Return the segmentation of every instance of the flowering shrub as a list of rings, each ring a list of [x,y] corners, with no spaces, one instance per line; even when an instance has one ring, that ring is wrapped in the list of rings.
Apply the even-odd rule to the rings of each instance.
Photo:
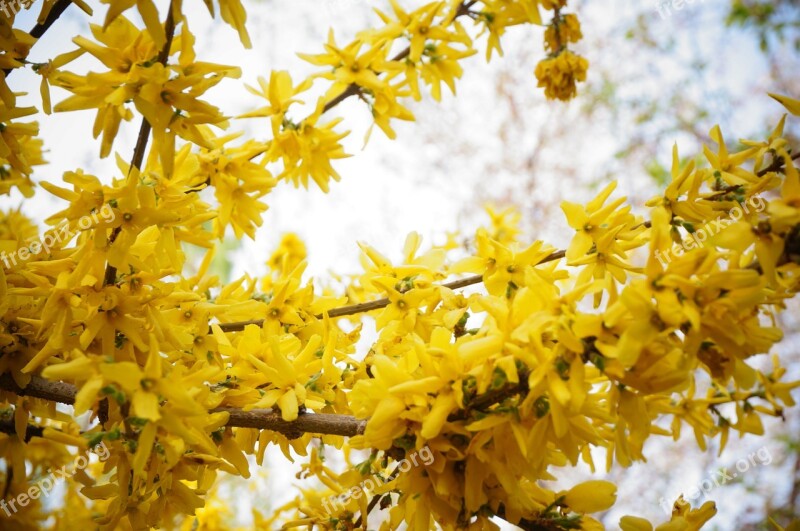
[[[0,193],[16,188],[29,198],[37,185],[66,203],[47,220],[71,236],[33,247],[39,229],[17,210],[0,215],[0,250],[14,256],[24,248],[27,260],[4,261],[0,273],[0,453],[5,461],[5,499],[17,501],[8,528],[140,529],[198,525],[192,515],[216,503],[211,492],[220,473],[249,477],[249,454],[261,466],[268,445],[306,457],[302,473],[323,485],[268,516],[255,514],[256,528],[366,529],[368,514],[383,511],[381,529],[496,529],[496,517],[528,529],[601,529],[593,516],[615,502],[616,486],[596,479],[556,492],[540,484],[580,460],[595,468],[593,448],[605,449],[606,467],[644,460],[644,445],[651,436],[678,437],[686,427],[702,449],[714,438],[724,447],[731,432],[763,435],[762,416],[780,416],[800,382],[788,382],[777,355],[768,374],[752,368],[751,359],[782,339],[773,317],[800,287],[800,175],[780,122],[766,139],[744,141],[740,151],[730,152],[718,127],[711,132],[715,145],[703,147],[704,164],[682,164],[675,149],[671,184],[649,203],[648,218],[636,215],[611,183],[586,205],[564,202],[562,208],[575,237],[564,245],[520,241],[512,212],[492,213],[491,222],[471,236],[471,255],[456,257],[452,245],[424,247],[417,234],[409,234],[399,263],[362,244],[363,273],[350,278],[345,292],[320,291],[303,278],[307,250],[295,236],[287,236],[266,264],[267,274],[224,283],[209,273],[215,242],[230,230],[239,238],[255,236],[271,190],[282,181],[329,190],[346,133],[327,112],[349,96],[363,99],[380,131],[394,139],[393,120],[414,120],[407,101],[456,89],[464,59],[483,49],[491,60],[509,26],[545,23],[545,53],[534,75],[548,98],[570,99],[589,64],[568,47],[581,39],[580,23],[561,0],[435,1],[409,12],[394,0],[375,26],[342,45],[331,35],[321,53],[301,56],[320,69],[308,79],[296,80],[286,71],[273,71],[248,90],[261,101],[240,118],[269,122],[270,138],[241,138],[223,133],[230,119],[204,97],[222,79],[240,77],[238,67],[198,61],[182,1],[173,0],[165,12],[150,1],[105,1],[106,22],[73,39],[76,47],[43,64],[28,64],[27,52],[70,2],[44,0],[38,30],[28,34],[3,17],[0,37],[3,69],[33,68],[42,78],[42,112],[92,111],[101,157],[109,156],[119,129],[140,115],[140,139],[130,160],[118,158],[118,175],[104,180],[76,168],[63,168],[62,182],[32,181],[33,167],[44,164],[37,123],[22,121],[40,110],[18,107],[7,77],[0,77]],[[109,457],[82,470],[67,484],[65,507],[52,511],[25,492],[48,470],[101,443]],[[712,501],[694,509],[679,499],[663,529],[698,529],[717,512]],[[205,2],[250,45],[244,8],[238,0]],[[340,450],[353,467],[339,474],[326,466],[315,440]],[[721,218],[730,220],[700,245],[686,248],[691,234]],[[326,87],[308,116],[298,117],[297,106],[315,84]],[[374,315],[378,339],[366,346],[360,335],[363,315]],[[71,72],[70,63],[85,53],[96,59],[96,71]],[[642,517],[625,516],[618,525],[625,530],[653,529]],[[187,249],[207,249],[196,273],[188,274]],[[71,96],[51,106],[49,86],[64,88]],[[369,496],[354,495],[366,478],[380,476]],[[775,95],[793,115],[800,114],[800,101]],[[353,449],[368,451],[368,461],[351,463]],[[431,459],[400,467],[425,449]],[[756,197],[765,208],[741,208]],[[480,290],[467,296],[460,288],[478,284]],[[684,250],[664,260],[678,242]],[[75,1],[85,12],[99,7]],[[144,27],[132,22],[135,7]]]

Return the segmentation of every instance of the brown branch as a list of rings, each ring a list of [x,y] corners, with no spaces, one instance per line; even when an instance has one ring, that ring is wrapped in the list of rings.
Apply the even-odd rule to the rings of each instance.
[[[245,411],[233,408],[217,408],[212,412],[229,412],[228,427],[264,429],[281,433],[291,438],[295,438],[305,433],[324,435],[354,436],[363,433],[367,422],[348,415],[317,413],[300,413],[296,421],[284,421],[279,413],[273,410],[259,410]],[[14,381],[9,373],[0,375],[0,389],[9,391],[19,396],[27,396],[70,405],[74,404],[77,388],[71,384],[46,380],[34,375],[28,385],[23,388]]]
[[[529,373],[525,372],[521,372],[518,376],[520,381],[515,384],[507,385],[498,389],[487,392],[473,399],[466,401],[465,407],[457,412],[448,416],[448,422],[452,422],[461,421],[469,419],[471,411],[483,411],[493,406],[501,403],[507,399],[520,394],[525,395],[529,391],[528,382]]]
[[[29,34],[33,37],[37,39],[41,38],[70,5],[73,3],[72,0],[58,0],[52,7],[44,22],[38,23],[30,30]]]
[[[305,433],[321,435],[335,435],[348,437],[363,434],[367,421],[348,415],[321,413],[300,413],[295,421],[285,421],[277,410],[263,409],[247,411],[238,408],[220,407],[211,412],[226,412],[230,415],[226,426],[274,431],[283,434],[290,438],[296,438]],[[19,386],[9,373],[0,375],[0,389],[11,392],[19,396],[27,396],[70,405],[74,404],[78,390],[74,385],[63,382],[52,381],[36,376],[24,387]],[[486,393],[468,404],[464,411],[450,416],[449,421],[465,420],[471,410],[484,409],[501,402],[506,398],[527,391],[527,374],[521,374],[519,384]],[[0,424],[0,432],[15,433],[13,423],[5,426]],[[37,426],[30,426],[27,432],[33,436],[42,436],[36,430]]]
[[[136,168],[137,170],[141,170],[145,154],[151,131],[151,125],[144,116],[139,131],[131,162],[130,169]],[[157,59],[159,63],[166,66],[170,51],[175,29],[173,2],[171,1],[168,8],[168,13],[165,22],[165,27],[166,41],[159,54]],[[104,285],[110,285],[115,284],[117,271],[115,267],[107,265],[104,277]],[[121,230],[119,226],[113,230],[109,240],[109,245],[113,244]]]
[[[24,388],[19,386],[9,373],[0,375],[0,389],[9,391],[19,396],[27,396],[70,405],[74,404],[75,398],[77,391],[73,385],[66,383],[50,381],[42,378],[34,376],[31,380]]]
[[[328,317],[334,318],[359,314],[384,308],[389,305],[391,301],[387,298],[383,298],[377,300],[336,308],[327,312]],[[246,326],[250,325],[263,326],[265,320],[263,319],[218,324],[224,332],[230,332],[243,331]],[[481,274],[472,276],[442,284],[440,286],[452,289],[460,289],[471,285],[480,284],[483,280]],[[565,251],[560,250],[552,253],[541,261],[537,265],[546,263],[560,259],[565,257]],[[325,316],[321,314],[314,317],[321,319]],[[212,331],[209,326],[209,333]]]
[[[361,87],[353,82],[340,94],[325,105],[322,112],[325,113],[350,97],[361,93]],[[461,3],[455,15],[454,19],[466,15],[470,13],[469,8],[477,2],[477,0],[469,0],[471,1]],[[410,47],[407,47],[393,57],[390,61],[394,62],[404,60],[410,53]],[[380,74],[383,72],[379,72],[376,74]]]
[[[360,514],[354,525],[356,529],[362,526],[362,522],[365,522],[371,512],[380,501],[385,495],[385,494],[375,494],[371,499],[364,513]],[[385,481],[387,483],[392,481],[399,475],[400,471],[399,467],[394,470],[389,479]],[[401,459],[404,457],[400,457],[399,461]]]
[[[44,427],[27,424],[26,433],[24,437],[24,442],[29,442],[32,438],[36,437],[40,438],[43,437]],[[16,435],[16,428],[13,420],[0,420],[0,433],[12,435]]]
[[[337,435],[347,437],[362,434],[366,425],[366,420],[360,420],[350,415],[318,413],[300,413],[295,421],[284,421],[279,412],[272,410],[257,410],[245,411],[233,408],[217,408],[213,412],[228,412],[230,416],[226,426],[233,427],[250,428],[274,431],[286,435],[290,438],[296,438],[305,433],[325,435]]]
[[[563,529],[567,529],[558,525],[559,524],[551,519],[541,517],[532,519],[523,518],[516,522],[511,522],[507,518],[504,506],[501,504],[495,514],[498,517],[516,526],[525,531],[554,531]]]
[[[31,36],[37,39],[41,38],[48,30],[60,17],[67,8],[72,4],[72,0],[58,0],[52,7],[44,22],[36,24],[29,32]],[[4,69],[4,74],[8,77],[14,70],[14,68]]]
[[[759,171],[757,174],[758,177],[761,177],[767,174],[767,173],[781,170],[784,166],[784,162],[783,157],[776,157],[769,166]],[[799,152],[791,156],[791,159],[794,160],[800,158],[800,152]]]

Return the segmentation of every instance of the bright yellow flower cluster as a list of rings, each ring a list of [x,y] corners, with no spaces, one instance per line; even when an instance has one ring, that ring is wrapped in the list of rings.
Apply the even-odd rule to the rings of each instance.
[[[240,77],[239,68],[197,62],[193,48],[195,39],[184,20],[181,32],[169,48],[168,57],[178,53],[177,63],[171,64],[160,55],[161,46],[149,30],[138,29],[123,16],[118,16],[105,27],[92,26],[92,33],[97,43],[81,36],[73,39],[81,50],[94,56],[108,70],[80,75],[67,72],[52,73],[49,82],[74,94],[54,107],[57,112],[97,109],[94,131],[95,138],[102,133],[101,157],[108,156],[122,120],[131,120],[133,115],[127,104],[131,102],[152,127],[161,163],[167,175],[171,174],[175,151],[175,138],[179,137],[202,147],[212,148],[198,126],[202,124],[220,125],[226,120],[218,109],[198,98],[226,77]]]
[[[36,107],[17,107],[16,97],[25,94],[15,93],[9,86],[5,78],[15,69],[25,67],[31,49],[36,42],[36,38],[20,28],[15,27],[16,16],[23,10],[31,7],[29,2],[8,2],[3,6],[0,18],[0,195],[8,194],[12,188],[17,188],[26,198],[33,195],[33,183],[31,176],[34,166],[45,164],[43,157],[43,143],[37,136],[39,132],[38,123],[34,122],[20,123],[19,119],[36,114]],[[57,0],[42,0],[38,22],[42,23],[46,20]],[[75,0],[75,4],[86,12],[91,14],[91,9],[81,0]],[[49,109],[49,103],[45,100],[42,106]],[[34,65],[35,70],[45,65]]]
[[[327,192],[330,180],[341,179],[332,162],[346,156],[341,142],[350,132],[336,130],[341,119],[324,120],[322,116],[347,96],[357,96],[369,106],[374,122],[390,139],[396,137],[391,121],[415,119],[402,100],[422,98],[422,85],[428,85],[435,100],[441,99],[443,85],[455,94],[456,82],[463,72],[461,61],[476,53],[476,35],[488,34],[487,60],[494,50],[502,53],[501,36],[509,26],[542,23],[537,1],[503,1],[465,2],[453,0],[432,2],[409,12],[393,1],[391,13],[378,12],[384,26],[360,32],[351,43],[340,47],[331,34],[324,54],[300,56],[325,69],[295,85],[287,72],[275,71],[249,91],[267,100],[269,105],[244,114],[238,118],[270,118],[272,137],[262,142],[250,142],[234,149],[248,156],[244,179],[235,170],[216,175],[225,165],[227,155],[216,155],[232,137],[216,138],[206,124],[225,129],[230,122],[219,109],[200,99],[222,79],[239,77],[238,68],[197,61],[194,51],[194,38],[181,12],[182,2],[173,2],[167,24],[162,24],[154,2],[110,2],[103,26],[92,26],[93,40],[80,36],[73,39],[79,49],[62,54],[49,62],[33,65],[42,78],[42,109],[51,112],[49,85],[57,86],[74,94],[53,107],[57,112],[95,109],[94,137],[101,137],[101,157],[109,155],[121,124],[132,119],[135,108],[153,129],[154,153],[159,153],[158,167],[167,176],[172,176],[177,138],[210,153],[211,164],[217,166],[207,183],[214,187],[223,212],[215,231],[217,237],[231,224],[237,237],[254,232],[266,207],[262,199],[274,185],[269,169],[275,168],[277,178],[307,187],[310,180]],[[237,28],[245,46],[251,44],[244,25],[247,16],[238,1],[221,1],[219,6],[222,18]],[[310,89],[317,78],[327,81],[327,92],[318,99],[311,114],[301,119],[295,112],[298,96]],[[88,51],[103,66],[103,70],[77,75],[65,69],[75,59]],[[15,184],[31,194],[30,167],[23,162],[11,161]],[[580,33],[574,14],[563,17],[565,42],[578,40]],[[241,198],[242,214],[234,220],[224,207],[227,197]],[[136,5],[146,28],[136,28],[123,14]],[[460,20],[472,17],[478,31],[469,31]],[[546,89],[547,96],[565,98],[566,92]],[[41,157],[32,152],[30,164],[37,164]],[[27,150],[41,149],[33,139]],[[25,153],[16,146],[13,153]],[[213,3],[206,2],[213,14]],[[9,66],[23,66],[19,61]]]
[[[17,94],[11,91],[5,82],[5,74],[0,73],[0,194],[8,194],[13,187],[17,187],[27,198],[33,194],[33,184],[30,178],[34,166],[44,164],[42,153],[42,141],[35,137],[39,134],[38,124],[34,122],[22,123],[16,120],[35,114],[37,110],[33,107],[18,107],[16,103]],[[35,39],[23,31],[11,28],[12,18],[0,17],[0,66],[3,70],[21,67]]]
[[[324,69],[296,86],[287,72],[273,72],[252,90],[269,104],[244,116],[269,119],[273,138],[230,145],[237,135],[216,137],[208,126],[227,122],[221,111],[199,98],[223,78],[239,75],[236,68],[197,62],[180,2],[174,2],[163,26],[147,0],[135,3],[147,27],[142,31],[122,15],[134,2],[110,2],[105,27],[92,27],[94,40],[76,37],[79,49],[38,68],[43,80],[73,92],[56,110],[93,109],[104,155],[109,152],[118,127],[137,110],[152,128],[153,150],[130,163],[118,157],[119,178],[108,184],[80,170],[65,172],[62,185],[44,182],[40,185],[67,204],[46,221],[71,235],[3,263],[0,274],[0,448],[8,493],[19,499],[40,473],[94,447],[107,447],[108,459],[79,471],[69,483],[64,509],[48,516],[39,502],[26,504],[10,521],[15,528],[142,529],[173,526],[226,528],[213,495],[218,473],[250,477],[250,455],[261,466],[268,445],[278,445],[287,457],[308,456],[301,477],[318,479],[324,489],[311,489],[268,519],[257,513],[255,527],[365,528],[370,509],[387,509],[381,529],[496,529],[494,518],[555,529],[600,529],[591,514],[607,510],[617,498],[614,484],[593,480],[559,492],[543,486],[560,468],[583,460],[593,467],[593,447],[606,450],[606,467],[643,460],[650,435],[676,437],[688,425],[701,447],[718,436],[723,448],[730,432],[763,434],[762,415],[780,416],[800,382],[788,382],[777,355],[768,374],[752,368],[751,357],[767,354],[781,337],[773,317],[800,288],[800,176],[780,124],[765,141],[745,141],[742,151],[729,152],[717,127],[710,133],[718,147],[703,149],[707,166],[681,165],[676,151],[670,186],[650,203],[649,219],[636,215],[610,184],[586,205],[563,202],[568,225],[576,232],[567,248],[521,241],[518,214],[490,211],[490,226],[475,231],[467,256],[454,256],[453,236],[444,246],[424,248],[418,234],[409,235],[400,260],[394,262],[367,244],[361,244],[363,271],[343,288],[320,291],[304,276],[306,251],[301,241],[288,234],[269,258],[263,279],[246,276],[227,284],[210,274],[214,237],[250,235],[262,224],[263,198],[280,179],[326,187],[338,177],[330,162],[344,155],[336,121],[321,116],[349,93],[366,99],[379,126],[391,136],[391,120],[411,118],[401,99],[421,97],[420,78],[438,99],[443,84],[454,91],[461,59],[475,53],[473,36],[459,21],[469,15],[488,36],[487,54],[497,49],[505,27],[541,21],[536,1],[434,2],[409,12],[393,1],[391,14],[379,13],[384,24],[341,47],[331,36],[323,54],[303,57]],[[39,160],[23,147],[34,129],[3,125],[6,159],[27,180],[23,165]],[[14,253],[39,231],[13,211],[0,219],[1,251]],[[541,1],[560,20],[548,39],[562,42],[554,62],[581,61],[561,47],[579,37],[577,23],[559,17],[564,1]],[[692,510],[683,503],[659,529],[698,529],[716,512],[713,503]],[[318,77],[331,86],[302,121],[291,117],[298,99]],[[577,68],[558,68],[544,83],[554,97],[573,95]],[[105,71],[80,76],[60,69],[85,51],[103,63]],[[218,9],[248,43],[241,4],[221,0]],[[342,450],[350,469],[339,473],[324,463],[322,451],[327,445]],[[209,249],[195,271],[186,264],[189,246]],[[376,338],[366,345],[360,336],[369,311],[374,318]],[[623,529],[652,529],[641,517],[624,517]],[[358,487],[375,475],[369,495],[355,496]],[[5,98],[7,122],[22,115]],[[778,97],[794,113],[800,102]],[[55,400],[74,407],[70,415],[54,405]],[[459,288],[481,283],[470,295]]]
[[[535,70],[535,75],[538,81],[538,86],[544,88],[547,98],[567,101],[575,97],[577,93],[576,83],[585,81],[589,62],[586,59],[568,49],[568,44],[578,42],[582,37],[580,22],[575,14],[562,14],[561,10],[566,6],[566,1],[554,1],[543,2],[543,7],[554,10],[552,21],[545,30],[544,39],[544,48],[550,52],[549,56],[538,64]]]
[[[785,370],[774,356],[772,373],[760,373],[747,362],[754,355],[767,352],[782,334],[765,319],[797,292],[800,260],[788,251],[798,244],[799,205],[793,198],[797,170],[781,136],[782,123],[765,143],[745,141],[745,151],[730,155],[706,149],[707,169],[674,167],[669,199],[652,200],[651,221],[633,215],[622,197],[612,201],[613,183],[585,206],[566,202],[562,205],[576,236],[564,254],[540,242],[522,248],[513,237],[501,243],[488,235],[515,233],[496,226],[476,233],[475,256],[447,265],[436,248],[417,258],[418,241],[412,234],[399,266],[365,246],[367,271],[358,281],[364,290],[386,296],[389,304],[375,319],[380,335],[365,360],[369,376],[357,380],[347,400],[356,417],[369,419],[364,434],[349,439],[349,446],[373,450],[372,464],[382,459],[401,460],[426,447],[433,451],[433,464],[404,471],[372,492],[378,499],[393,490],[402,494],[383,528],[391,529],[403,522],[414,528],[425,528],[429,519],[453,525],[469,521],[477,529],[493,529],[486,515],[505,514],[513,521],[538,518],[557,522],[572,518],[583,529],[600,528],[587,514],[604,510],[613,502],[612,486],[600,483],[576,486],[570,495],[549,491],[538,483],[556,467],[584,460],[593,466],[592,445],[607,449],[607,467],[645,459],[645,441],[652,435],[678,437],[684,424],[693,430],[701,449],[715,436],[724,448],[730,430],[763,435],[761,415],[781,416],[782,409],[795,403],[790,393],[800,382],[782,382]],[[673,257],[665,254],[676,239],[687,239],[720,216],[736,216],[753,196],[772,190],[778,195],[742,219],[753,235],[741,242],[743,231],[733,222],[713,240]],[[366,501],[352,498],[332,509],[322,499],[308,497],[284,508],[305,523],[353,522]],[[480,272],[487,293],[466,297],[434,281],[444,272]],[[716,511],[712,503],[693,510],[680,503],[681,511],[657,529],[699,529]],[[389,477],[383,465],[362,471],[360,480],[319,472],[329,495],[339,495],[377,472]],[[761,253],[757,231],[768,232],[779,251]],[[654,529],[639,517],[625,517],[620,525],[625,529]],[[713,381],[699,397],[698,369]],[[667,204],[679,212],[705,213],[690,221],[668,211]],[[669,431],[653,425],[660,418],[672,418]],[[632,265],[642,250],[648,252],[644,267]],[[717,176],[720,157],[735,161]],[[767,160],[761,150],[775,149],[775,158]],[[600,311],[586,311],[588,297]],[[736,176],[736,185],[726,184],[725,175]],[[495,214],[495,224],[508,221]],[[773,223],[775,214],[786,223]]]

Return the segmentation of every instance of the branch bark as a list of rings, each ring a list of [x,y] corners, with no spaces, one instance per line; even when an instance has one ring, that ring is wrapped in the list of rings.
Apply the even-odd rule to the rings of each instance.
[[[784,161],[782,157],[776,157],[769,166],[759,171],[757,174],[758,177],[761,177],[765,175],[770,172],[782,170],[784,166]],[[792,160],[796,160],[800,158],[800,152],[799,152],[791,156]]]
[[[131,161],[131,169],[135,168],[140,171],[144,160],[144,155],[148,144],[151,130],[151,125],[146,118],[143,117]],[[168,12],[165,22],[165,27],[166,41],[158,56],[158,62],[165,66],[167,62],[175,30],[173,2],[170,1]],[[116,281],[116,268],[110,265],[107,265],[104,277],[104,285],[113,285]],[[109,245],[113,244],[119,234],[121,229],[117,227],[113,231],[109,239]]]
[[[324,106],[323,113],[327,112],[350,97],[361,93],[361,87],[354,83],[348,86],[343,92],[334,98]],[[460,17],[469,13],[469,8],[477,2],[477,0],[470,0],[466,2],[462,2],[457,11],[455,17],[456,18]],[[400,61],[406,58],[410,53],[410,47],[407,47],[392,58],[391,61]]]
[[[333,318],[359,314],[384,308],[390,304],[390,300],[387,297],[373,301],[365,302],[333,309],[327,313],[328,317]],[[459,289],[481,283],[483,279],[482,275],[475,275],[442,284],[441,286],[451,289]],[[264,319],[218,324],[224,332],[242,331],[246,326],[251,325],[263,326]],[[564,258],[565,254],[565,250],[560,250],[552,253],[543,259],[539,264],[542,264]],[[316,315],[316,319],[322,319],[325,315]],[[209,333],[212,331],[209,326]]]
[[[259,410],[245,411],[234,408],[216,408],[213,412],[225,411],[230,414],[227,426],[245,428],[264,429],[281,433],[290,438],[296,438],[305,433],[324,435],[336,435],[348,437],[362,434],[367,422],[348,415],[317,413],[300,413],[296,421],[284,421],[279,412],[272,410]],[[50,381],[34,375],[27,386],[21,388],[9,374],[0,375],[0,389],[9,391],[19,396],[27,396],[70,405],[74,404],[77,388],[69,383]],[[13,422],[10,426],[0,423],[0,432],[13,433]],[[38,437],[35,426],[29,426],[28,433]]]
[[[31,36],[37,39],[41,38],[72,3],[72,0],[58,0],[52,7],[44,22],[36,24],[29,32]],[[7,78],[15,70],[12,68],[3,70]]]
[[[35,426],[29,424],[26,429],[26,433],[24,437],[24,442],[28,442],[35,437],[43,437],[44,428],[40,426]],[[16,433],[15,423],[11,420],[2,420],[0,423],[0,433],[5,433],[11,435],[17,434]]]

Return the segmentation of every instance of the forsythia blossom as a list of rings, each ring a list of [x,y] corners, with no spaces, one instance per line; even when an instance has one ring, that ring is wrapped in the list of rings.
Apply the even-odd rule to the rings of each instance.
[[[320,69],[299,83],[284,71],[272,71],[248,91],[265,102],[238,118],[261,120],[268,137],[240,140],[237,133],[216,136],[231,120],[207,100],[214,85],[239,76],[239,68],[198,61],[181,0],[159,16],[155,1],[109,1],[104,24],[73,40],[77,48],[35,67],[42,80],[42,108],[48,111],[50,84],[71,93],[54,111],[93,111],[101,155],[109,155],[118,129],[138,112],[146,124],[132,160],[118,156],[115,174],[98,176],[67,168],[60,180],[41,179],[41,187],[64,203],[46,222],[70,235],[56,245],[44,245],[48,236],[18,210],[0,213],[0,450],[7,499],[27,499],[8,521],[13,529],[61,528],[90,529],[231,529],[214,489],[221,473],[250,478],[272,444],[302,465],[298,479],[312,479],[299,497],[266,516],[255,510],[253,528],[365,529],[370,510],[386,510],[380,529],[496,529],[495,518],[552,529],[599,529],[594,514],[608,510],[616,500],[616,485],[594,479],[556,491],[544,485],[563,468],[583,461],[595,469],[595,449],[605,450],[607,468],[645,460],[648,438],[690,430],[703,450],[713,440],[723,449],[731,431],[761,435],[765,416],[781,416],[797,386],[775,353],[768,371],[752,361],[769,353],[782,336],[774,317],[800,289],[800,175],[781,121],[765,140],[744,140],[742,150],[730,152],[717,126],[702,152],[705,162],[682,166],[676,148],[670,184],[648,203],[647,217],[635,214],[612,182],[587,204],[561,204],[573,239],[563,247],[523,238],[518,212],[489,210],[489,224],[468,235],[465,251],[451,234],[443,246],[427,246],[412,232],[398,257],[392,260],[367,243],[360,243],[363,271],[322,286],[305,275],[307,252],[302,240],[288,233],[266,259],[266,273],[227,281],[216,273],[214,239],[256,235],[270,191],[282,181],[328,190],[343,152],[341,118],[324,116],[347,96],[359,96],[385,134],[393,137],[392,121],[414,119],[404,102],[420,98],[426,86],[437,101],[445,87],[454,93],[466,59],[484,34],[489,58],[509,26],[541,23],[541,9],[555,11],[544,38],[549,55],[535,73],[548,98],[571,99],[588,63],[566,47],[581,38],[580,25],[563,0],[439,1],[408,11],[394,0],[378,26],[341,45],[331,35],[321,53],[301,56]],[[36,122],[19,123],[37,109],[20,107],[0,75],[0,193],[32,193],[32,168],[44,163]],[[42,471],[64,466],[79,452],[103,443],[109,458],[78,470],[66,485],[63,509],[54,509],[27,494]],[[34,41],[2,19],[0,35],[3,68],[21,68]],[[679,498],[671,518],[654,529],[697,530],[717,512],[713,501],[692,509]],[[244,7],[238,0],[206,1],[249,44]],[[91,56],[98,71],[77,73],[66,70],[79,55]],[[296,114],[316,82],[326,84],[306,117]],[[653,530],[652,522],[626,515],[618,525],[626,530]],[[344,472],[323,458],[329,448],[342,450]],[[716,221],[723,227],[700,246],[699,229]],[[800,112],[798,100],[775,96],[793,114]],[[145,26],[140,28],[125,14],[135,6]],[[765,208],[744,210],[758,196]]]

